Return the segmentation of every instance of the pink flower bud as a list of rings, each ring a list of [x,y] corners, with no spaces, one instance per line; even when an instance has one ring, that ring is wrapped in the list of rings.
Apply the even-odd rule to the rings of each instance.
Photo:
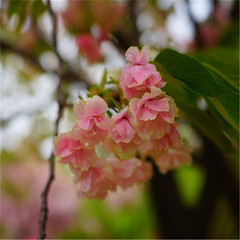
[[[150,56],[150,51],[148,47],[144,46],[140,52],[136,47],[130,47],[126,53],[126,59],[131,63],[124,66],[122,72],[120,83],[120,87],[122,88],[125,98],[129,99],[136,97],[141,97],[145,92],[149,92],[151,87],[155,86],[159,87],[163,87],[165,84],[160,75],[156,70],[156,68],[153,64],[149,64]]]

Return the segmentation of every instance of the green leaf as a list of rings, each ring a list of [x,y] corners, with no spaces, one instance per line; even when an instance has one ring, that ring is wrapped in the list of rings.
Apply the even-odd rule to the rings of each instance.
[[[207,104],[210,109],[211,109],[211,112],[217,120],[222,126],[224,130],[232,140],[233,141],[235,141],[235,145],[238,145],[239,141],[239,135],[238,131],[227,122],[222,116],[211,102],[212,101],[207,100]]]
[[[166,49],[159,54],[156,58],[155,61],[161,64],[170,75],[183,83],[188,87],[195,92],[204,96],[212,96],[212,97],[221,95],[227,93],[227,91],[221,83],[216,81],[205,67],[199,62],[195,59],[191,57],[177,52],[177,51],[170,49]]]
[[[17,29],[19,29],[24,21],[25,21],[26,15],[26,11],[28,3],[28,1],[26,0],[17,0],[19,1],[10,0],[8,4],[7,13],[9,17],[11,17],[15,14],[17,14],[19,18],[19,20],[18,24]]]
[[[239,89],[238,83],[237,85],[234,81],[234,80],[224,74],[224,73],[213,66],[205,62],[202,62],[202,63],[205,67],[212,75],[216,81],[221,83],[226,89],[227,87],[227,94],[231,94],[231,91],[235,91],[233,92],[237,93]]]
[[[222,83],[226,86],[227,86],[227,94],[222,95],[215,97],[209,97],[207,98],[214,106],[226,121],[233,127],[237,130],[239,129],[239,95],[238,91],[235,86],[231,85],[227,77],[226,77],[219,71],[209,65],[205,64],[207,68],[211,73],[215,80]]]
[[[106,114],[107,114],[109,118],[111,118],[113,114],[112,113],[110,110],[107,110]]]
[[[176,180],[176,183],[179,189],[179,194],[183,201],[187,206],[194,207],[196,206],[200,199],[203,188],[206,181],[206,179],[205,172],[199,167],[195,165],[191,165],[191,166],[181,168],[176,171],[175,172],[174,176]]]
[[[238,131],[239,118],[238,113],[239,105],[238,101],[239,97],[239,93],[237,88],[233,81],[227,77],[217,69],[209,64],[203,62],[202,64],[192,57],[182,54],[170,49],[167,49],[160,53],[155,60],[159,64],[165,69],[165,75],[169,75],[177,82],[188,87],[189,89],[202,96],[207,100],[211,102],[214,107],[227,122],[234,128]]]
[[[101,82],[100,86],[100,90],[101,92],[104,88],[107,82],[107,72],[105,68],[104,70]]]
[[[107,97],[109,101],[108,101],[110,105],[109,107],[112,107],[119,112],[121,111],[121,108],[116,100],[109,95],[107,95]]]
[[[229,24],[224,33],[224,35],[221,40],[220,44],[224,46],[232,46],[237,48],[237,55],[239,51],[239,19],[236,19]]]
[[[18,15],[22,13],[24,10],[27,4],[27,0],[17,0],[19,1],[10,0],[8,5],[7,12],[8,16],[11,17],[15,14],[19,14]]]
[[[239,53],[238,48],[220,47],[217,47],[203,51],[195,53],[194,54],[194,55],[198,60],[211,64],[211,66],[215,67],[215,69],[220,69],[222,73],[226,76],[230,83],[238,89],[239,87]]]
[[[43,0],[34,0],[33,2],[32,0],[31,7],[31,15],[35,20],[39,17],[44,13],[46,9],[46,5],[41,1]]]
[[[229,152],[233,149],[231,141],[227,138],[223,132],[222,128],[219,123],[206,112],[202,110],[197,107],[197,103],[198,95],[188,89],[188,88],[181,84],[181,82],[177,80],[170,75],[166,71],[161,64],[155,62],[156,68],[160,72],[162,76],[167,82],[166,86],[162,89],[165,91],[171,96],[175,99],[177,106],[181,111],[184,117],[190,121],[199,131],[209,139],[215,143],[221,150],[225,152]]]
[[[222,97],[214,98],[208,98],[218,111],[231,126],[238,130],[239,128],[238,123],[239,125],[239,118],[238,113],[239,105],[238,103],[239,99],[238,95],[235,94],[231,95]]]
[[[106,83],[109,84],[115,84],[119,85],[119,81],[115,80],[114,78],[110,76],[109,78],[111,79]]]

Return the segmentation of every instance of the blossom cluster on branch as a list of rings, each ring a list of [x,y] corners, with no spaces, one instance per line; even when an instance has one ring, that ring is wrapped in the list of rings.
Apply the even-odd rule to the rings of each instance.
[[[109,191],[115,191],[118,186],[123,189],[127,189],[136,183],[142,183],[148,181],[152,175],[152,163],[146,159],[152,158],[161,173],[165,173],[169,170],[177,168],[185,163],[189,164],[191,161],[191,155],[188,147],[182,143],[175,120],[178,115],[178,110],[173,99],[160,89],[165,85],[165,83],[156,69],[154,65],[149,63],[150,59],[150,49],[145,45],[140,52],[137,47],[130,47],[126,53],[126,58],[129,63],[123,67],[122,73],[119,85],[125,100],[119,107],[120,111],[111,117],[107,115],[109,107],[106,101],[102,98],[96,95],[91,98],[74,104],[74,113],[78,120],[71,131],[67,133],[63,133],[54,140],[54,154],[59,158],[61,163],[68,164],[74,175],[79,194],[88,198],[94,198],[101,199],[106,197]]]

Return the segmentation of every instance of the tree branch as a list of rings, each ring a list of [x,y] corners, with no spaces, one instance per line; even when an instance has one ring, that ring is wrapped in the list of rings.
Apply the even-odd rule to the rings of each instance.
[[[154,164],[154,175],[151,181],[151,192],[154,205],[156,209],[156,216],[159,223],[162,235],[164,238],[179,239],[206,239],[209,231],[209,225],[212,219],[216,204],[220,196],[223,196],[229,202],[234,217],[235,215],[236,224],[238,223],[239,215],[239,194],[238,196],[239,183],[232,173],[222,152],[210,141],[203,136],[204,144],[204,151],[199,155],[194,155],[194,162],[200,165],[204,168],[206,175],[206,182],[198,204],[194,208],[190,208],[182,203],[181,199],[179,196],[177,187],[171,172],[168,173],[164,176],[160,175],[156,166]]]
[[[59,106],[58,115],[58,116],[55,122],[55,130],[54,135],[56,136],[58,133],[58,128],[60,119],[62,115],[63,110],[66,104],[66,100],[62,87],[63,62],[58,52],[57,47],[57,19],[52,9],[50,0],[48,0],[47,3],[49,13],[52,19],[53,24],[52,41],[53,48],[59,61],[59,67],[57,72],[59,80],[59,82],[57,90],[57,101]],[[54,179],[54,155],[53,152],[49,160],[49,166],[50,174],[43,192],[42,191],[41,200],[41,205],[39,221],[39,230],[38,239],[45,239],[46,237],[46,226],[48,214],[48,204],[47,206],[48,195],[52,182]]]
[[[135,0],[130,0],[128,3],[129,10],[129,14],[132,22],[133,30],[133,34],[136,39],[137,46],[139,43],[139,39],[141,34],[140,33],[137,26],[137,22],[136,5],[137,1]]]
[[[195,40],[197,47],[198,48],[202,48],[204,47],[204,43],[200,32],[200,26],[196,21],[192,12],[192,10],[190,4],[190,0],[186,0],[186,4],[189,17],[191,21],[194,26],[195,30]]]
[[[189,226],[187,226],[187,219],[189,215],[189,211],[183,204],[181,198],[180,200],[178,189],[173,177],[173,173],[169,172],[165,175],[160,174],[157,167],[153,161],[154,173],[153,177],[150,182],[152,199],[155,208],[156,216],[157,220],[159,224],[159,229],[161,229],[161,237],[168,239],[191,239],[192,236],[189,230]]]
[[[205,168],[210,182],[211,181],[212,188],[211,191],[217,191],[219,195],[222,195],[228,202],[231,208],[233,215],[237,221],[239,218],[239,184],[238,179],[236,179],[229,166],[228,161],[224,153],[221,152],[211,141],[206,138],[202,138],[204,139],[204,144],[206,149],[201,159],[194,159]],[[205,209],[202,206],[201,209]]]
[[[141,33],[140,33],[138,28],[137,27],[137,15],[136,11],[137,1],[135,0],[129,0],[127,5],[127,9],[129,16],[129,23],[131,27],[129,28],[120,28],[115,30],[113,34],[114,38],[112,39],[111,39],[113,44],[115,45],[117,49],[121,49],[123,53],[124,54],[127,49],[132,46],[138,46],[139,44],[139,40]]]
[[[40,63],[39,62],[37,58],[28,52],[18,47],[8,43],[2,39],[0,39],[0,47],[2,52],[11,52],[16,54],[20,56],[26,60],[31,64],[32,64],[39,70],[43,72],[53,73],[57,73],[55,72],[44,69]],[[72,82],[82,82],[84,83],[86,87],[89,87],[91,85],[89,80],[88,80],[84,74],[79,75],[75,70],[70,67],[68,63],[62,59],[62,58],[58,53],[58,56],[61,60],[63,63],[64,67],[62,75],[62,78]]]

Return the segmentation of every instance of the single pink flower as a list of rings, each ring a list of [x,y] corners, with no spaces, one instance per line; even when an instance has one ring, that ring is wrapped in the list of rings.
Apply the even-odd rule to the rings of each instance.
[[[137,98],[132,99],[129,104],[130,106],[130,110],[134,116],[137,123],[140,120],[145,121],[152,120],[156,119],[157,115],[162,113],[163,112],[169,112],[170,109],[168,101],[169,101],[164,95],[160,88],[152,87],[150,93],[145,93],[141,99]]]
[[[153,147],[152,141],[150,140],[148,141],[142,141],[142,142],[138,147],[138,152],[141,157],[141,159],[146,159],[148,157],[152,157],[153,159],[155,155],[154,155],[155,153]]]
[[[73,139],[71,135],[71,132],[67,133],[62,134],[54,139],[54,154],[61,159],[60,162],[66,164],[70,164],[74,166],[77,166],[83,170],[84,170],[88,169],[91,161],[95,158],[95,154],[94,149],[90,149],[85,147],[83,143],[78,140]]]
[[[123,161],[124,169],[124,171],[122,173],[122,178],[119,179],[118,184],[120,185],[122,189],[126,189],[132,186],[136,183],[143,183],[149,181],[152,176],[152,165],[149,163],[145,161],[140,161],[140,160],[136,158],[134,158],[127,160]],[[133,167],[132,168],[132,174],[129,176],[125,175],[125,178],[124,175],[125,171],[125,169]]]
[[[111,173],[112,172],[106,171],[105,171],[104,167],[92,167],[85,171],[75,177],[75,182],[77,186],[78,192],[80,196],[84,196],[88,198],[101,199],[105,198],[107,195],[109,190],[110,191],[115,191],[116,189],[116,185],[112,178]]]
[[[148,64],[150,57],[150,51],[148,47],[144,46],[140,52],[136,47],[130,47],[126,53],[126,58],[130,64],[124,66],[122,72],[120,83],[120,87],[122,88],[125,98],[129,99],[136,97],[141,97],[145,92],[149,91],[152,86],[163,87],[165,84],[160,75],[156,70],[156,67],[152,64]]]
[[[150,93],[145,93],[141,99],[137,98],[132,99],[129,104],[130,106],[130,110],[134,117],[134,121],[133,125],[136,127],[136,131],[139,136],[144,140],[156,139],[160,139],[162,137],[170,131],[170,124],[174,122],[174,119],[177,113],[177,109],[172,99],[164,94],[160,88],[152,87]]]
[[[139,144],[142,143],[142,140],[135,132],[134,136],[131,141],[127,143],[123,142],[116,143],[113,139],[114,138],[110,138],[105,141],[104,140],[103,148],[104,152],[105,152],[109,154],[113,153],[117,156],[122,156],[124,159],[126,155],[129,159],[130,156],[135,156],[136,153],[138,148]]]
[[[81,139],[82,142],[86,142],[91,145],[95,145],[100,141],[105,139],[109,136],[110,132],[110,119],[105,116],[107,109],[107,104],[103,99],[98,96],[94,96],[93,98],[89,98],[86,102],[82,101],[74,105],[74,110],[75,114],[78,119],[78,121],[73,130],[73,135],[75,139]]]
[[[159,156],[155,161],[158,167],[160,172],[163,174],[170,170],[179,168],[181,165],[186,164],[190,164],[191,162],[191,158],[190,149],[186,146],[182,146],[178,148],[171,148],[166,152]]]
[[[147,121],[138,121],[135,126],[136,126],[136,131],[139,137],[143,140],[159,139],[163,137],[165,134],[169,133],[170,129],[170,123],[169,123],[165,121],[159,116],[157,116],[156,119]]]
[[[113,124],[112,135],[112,139],[117,143],[123,142],[125,143],[129,143],[133,138],[135,134],[135,130],[133,126],[130,121],[131,116],[132,118],[130,111],[129,113],[128,107],[127,107],[122,110],[121,111],[121,112],[114,116],[112,118],[114,122]]]
[[[102,57],[99,48],[99,44],[96,39],[95,39],[89,34],[81,34],[76,37],[76,40],[80,53],[82,53],[87,59],[90,63],[98,62],[102,60]]]

